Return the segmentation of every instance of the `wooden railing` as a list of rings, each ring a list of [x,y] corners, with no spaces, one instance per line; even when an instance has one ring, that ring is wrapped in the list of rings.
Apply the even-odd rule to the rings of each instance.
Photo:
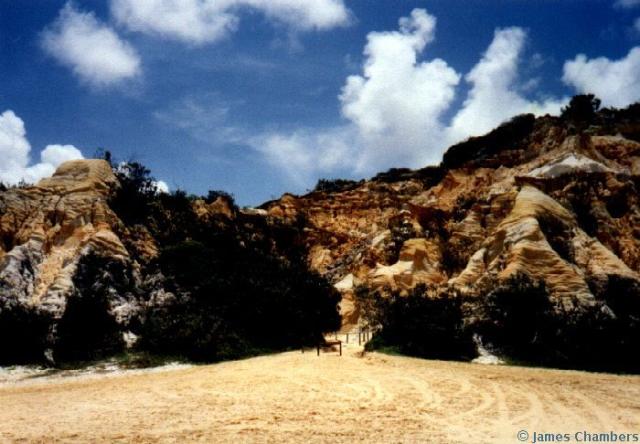
[[[349,344],[351,339],[355,345],[355,337],[358,336],[358,345],[362,345],[370,340],[373,334],[372,330],[364,329],[359,329],[346,332],[336,332],[330,335],[321,342],[316,345],[317,356],[319,356],[321,348],[337,346],[339,347],[339,355],[342,356],[342,347],[343,341],[338,337],[345,337],[344,343]],[[304,353],[306,351],[303,345],[300,352]]]

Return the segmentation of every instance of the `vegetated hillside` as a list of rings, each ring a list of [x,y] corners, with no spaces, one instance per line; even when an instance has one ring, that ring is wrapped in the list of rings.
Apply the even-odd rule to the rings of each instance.
[[[9,189],[0,194],[0,363],[47,362],[61,364],[86,360],[117,354],[128,348],[204,361],[214,361],[316,343],[324,332],[338,329],[340,322],[337,306],[340,295],[325,279],[308,269],[300,236],[302,222],[284,224],[273,218],[239,212],[229,194],[211,191],[206,198],[193,197],[179,191],[172,194],[158,193],[147,169],[135,162],[113,168],[106,160],[83,160],[64,163],[51,178],[41,181],[35,186]]]
[[[0,257],[1,335],[21,340],[3,345],[4,363],[37,359],[45,351],[52,360],[70,360],[116,352],[131,345],[158,353],[187,355],[194,359],[215,360],[316,341],[321,333],[341,326],[334,308],[341,292],[342,329],[369,323],[379,330],[370,347],[391,347],[413,355],[466,360],[475,357],[479,344],[510,359],[554,366],[639,370],[636,352],[640,335],[640,208],[640,104],[624,110],[599,109],[593,96],[576,96],[560,117],[519,115],[485,136],[473,138],[449,148],[440,165],[417,170],[393,169],[364,182],[320,180],[316,190],[302,197],[288,194],[257,209],[239,210],[225,193],[213,192],[206,198],[194,198],[179,192],[158,195],[148,171],[136,163],[113,169],[103,160],[64,163],[53,177],[33,186],[0,192]]]
[[[478,340],[497,353],[516,359],[540,364],[597,368],[640,369],[636,351],[640,335],[640,104],[624,110],[598,109],[598,101],[591,96],[576,96],[560,117],[519,115],[485,136],[472,138],[448,149],[440,166],[417,170],[395,169],[358,183],[322,181],[318,190],[301,197],[287,195],[263,206],[269,215],[287,220],[303,217],[308,221],[305,230],[309,264],[332,282],[343,293],[342,308],[344,327],[365,321],[382,328],[372,346],[392,346],[419,356],[471,358]]]

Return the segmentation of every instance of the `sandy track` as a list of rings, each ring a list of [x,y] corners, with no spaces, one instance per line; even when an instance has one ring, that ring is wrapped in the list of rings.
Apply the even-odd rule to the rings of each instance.
[[[640,432],[640,377],[431,361],[375,354],[360,357],[355,346],[346,347],[344,355],[293,352],[226,363],[160,372],[128,374],[106,377],[31,380],[0,386],[0,436],[3,441],[120,442],[359,442],[516,443],[515,433],[524,428],[530,432]]]

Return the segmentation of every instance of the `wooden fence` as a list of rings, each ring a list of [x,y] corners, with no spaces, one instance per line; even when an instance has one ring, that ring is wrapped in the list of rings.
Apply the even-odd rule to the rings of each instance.
[[[351,340],[354,345],[357,335],[358,346],[362,345],[370,340],[373,334],[371,330],[358,329],[347,332],[335,332],[331,334],[320,343],[316,345],[317,356],[320,356],[320,352],[321,348],[337,346],[339,347],[339,355],[342,356],[342,348],[343,340],[339,338],[344,337],[344,343],[349,344]],[[302,354],[306,351],[303,345],[301,349]]]

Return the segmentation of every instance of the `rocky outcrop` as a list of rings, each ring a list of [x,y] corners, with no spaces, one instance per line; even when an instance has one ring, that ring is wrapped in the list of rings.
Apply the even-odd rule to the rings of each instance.
[[[107,203],[107,197],[117,182],[109,164],[102,160],[79,160],[63,163],[51,178],[44,179],[34,186],[10,189],[0,194],[0,296],[4,300],[14,300],[24,305],[35,307],[54,319],[60,319],[64,314],[68,297],[76,290],[74,280],[78,263],[91,252],[129,265],[129,255],[122,242],[112,229],[119,221]],[[130,316],[124,312],[133,310],[130,300],[125,302],[115,297],[111,308],[120,318]]]
[[[122,328],[123,341],[133,341],[127,325],[134,323],[142,306],[161,306],[176,298],[157,270],[146,269],[169,239],[176,244],[188,239],[184,226],[200,221],[205,233],[222,226],[241,248],[252,241],[286,262],[295,243],[297,259],[300,234],[309,266],[330,281],[344,296],[340,305],[345,331],[358,326],[360,314],[356,295],[360,286],[407,293],[421,284],[437,293],[453,290],[471,298],[482,297],[487,288],[523,274],[544,283],[559,312],[581,312],[597,305],[608,282],[640,282],[640,151],[638,124],[626,114],[621,124],[605,115],[602,122],[577,130],[561,118],[521,116],[485,136],[474,138],[449,148],[441,165],[417,170],[393,169],[364,181],[323,181],[319,189],[303,196],[287,194],[258,208],[238,209],[224,192],[198,200],[176,195],[154,200],[152,224],[120,220],[109,204],[110,195],[119,185],[109,164],[98,159],[65,162],[52,177],[31,186],[0,191],[0,300],[37,308],[55,319],[63,318],[69,298],[79,294],[101,294],[107,299],[109,312]],[[170,209],[185,204],[193,213]],[[288,239],[279,245],[278,235]]]
[[[317,191],[298,197],[287,195],[262,207],[272,216],[285,219],[297,217],[307,219],[306,238],[311,266],[329,278],[348,300],[352,301],[354,284],[408,291],[421,283],[436,288],[455,288],[471,296],[478,296],[487,283],[504,281],[521,272],[544,282],[560,310],[586,310],[597,302],[592,283],[615,276],[640,281],[640,215],[639,188],[640,144],[619,134],[608,136],[606,127],[591,127],[588,132],[571,134],[565,122],[558,118],[546,117],[536,120],[519,118],[488,135],[451,147],[441,166],[429,171],[392,170],[371,180],[351,185],[348,189],[331,192]],[[343,303],[345,330],[356,326],[357,303]]]
[[[128,254],[121,241],[111,230],[117,218],[105,202],[112,187],[116,185],[116,179],[107,162],[99,160],[66,161],[51,178],[44,179],[32,187],[12,189],[0,194],[0,236],[4,241],[0,247],[0,283],[6,291],[13,293],[23,301],[45,307],[53,313],[60,314],[64,309],[64,298],[71,290],[74,271],[79,258],[93,250],[110,257],[126,260]]]

